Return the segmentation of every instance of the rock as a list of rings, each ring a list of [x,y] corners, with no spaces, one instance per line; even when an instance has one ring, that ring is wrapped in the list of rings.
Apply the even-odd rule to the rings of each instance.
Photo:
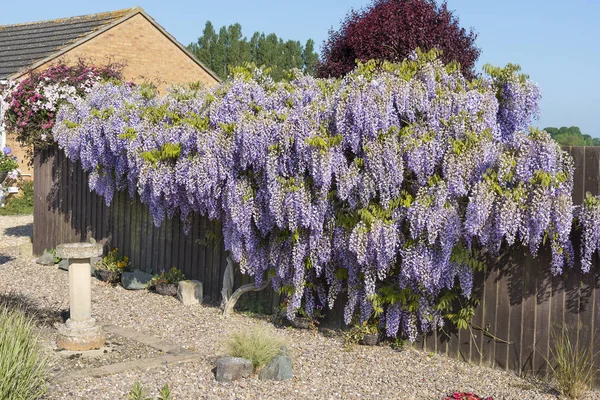
[[[68,259],[63,259],[57,264],[58,266],[58,268],[63,270],[68,271],[69,263]]]
[[[36,263],[41,265],[52,266],[55,264],[55,256],[51,253],[47,251],[45,251],[43,255],[36,260]]]
[[[268,365],[260,372],[259,377],[260,380],[271,380],[280,381],[287,380],[293,378],[292,360],[286,348],[282,347],[278,355],[274,357]]]
[[[222,357],[217,360],[216,367],[216,380],[220,382],[229,382],[249,377],[253,371],[253,365],[251,361],[247,359],[236,357]]]
[[[187,280],[185,281],[179,281],[177,289],[177,297],[184,305],[188,306],[201,304],[203,300],[203,287],[202,283],[196,280]]]
[[[148,287],[153,275],[149,274],[138,269],[136,269],[132,272],[123,272],[121,281],[122,285],[125,289],[132,290],[140,290],[145,289]]]
[[[33,256],[33,247],[32,243],[24,243],[19,245],[19,254],[22,256],[29,256],[29,257]]]

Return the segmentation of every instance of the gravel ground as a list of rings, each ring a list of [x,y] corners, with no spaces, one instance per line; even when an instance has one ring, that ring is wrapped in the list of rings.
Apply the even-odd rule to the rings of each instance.
[[[237,314],[227,319],[222,318],[217,308],[202,306],[185,308],[174,298],[161,296],[145,291],[128,291],[118,286],[114,288],[93,278],[92,283],[92,311],[97,320],[158,337],[199,353],[201,357],[196,361],[144,370],[133,370],[99,378],[89,377],[58,385],[51,385],[47,399],[123,399],[137,380],[154,396],[166,382],[171,388],[174,399],[423,399],[437,399],[456,390],[470,391],[497,399],[556,399],[556,395],[545,385],[519,378],[513,374],[476,366],[409,348],[399,352],[387,346],[366,347],[358,346],[352,351],[343,351],[340,336],[289,328],[279,329],[263,319]],[[267,326],[286,341],[293,358],[295,378],[284,382],[262,382],[255,377],[227,384],[216,382],[212,371],[218,356],[222,354],[222,340],[231,332],[248,329],[257,326]],[[36,265],[31,258],[18,256],[17,244],[26,240],[31,228],[32,217],[0,217],[0,293],[12,291],[20,293],[52,309],[65,309],[68,304],[68,274],[56,268]],[[594,391],[587,398],[600,398],[600,393]]]

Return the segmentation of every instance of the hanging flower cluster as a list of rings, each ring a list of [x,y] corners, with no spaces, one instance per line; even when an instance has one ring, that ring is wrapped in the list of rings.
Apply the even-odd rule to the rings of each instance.
[[[14,132],[18,141],[25,146],[41,149],[54,143],[51,132],[54,125],[56,113],[60,105],[77,96],[82,96],[88,93],[94,85],[105,79],[121,79],[121,67],[115,64],[102,67],[87,66],[81,59],[78,64],[71,66],[61,63],[50,67],[42,72],[34,72],[21,81],[9,82],[2,100],[4,103],[3,118],[6,122],[6,129],[10,132]]]
[[[553,249],[552,269],[555,274],[574,261],[569,235],[572,221],[572,161],[545,132],[524,131],[538,111],[539,89],[519,74],[517,68],[488,69],[488,77],[467,82],[456,64],[443,65],[433,52],[416,54],[399,64],[364,63],[341,80],[320,80],[298,73],[291,82],[275,83],[259,70],[237,69],[232,78],[212,90],[173,89],[167,97],[158,98],[147,88],[113,84],[94,86],[86,98],[73,98],[59,112],[53,134],[60,146],[90,174],[90,187],[111,202],[115,190],[127,190],[148,205],[157,225],[166,217],[178,216],[186,222],[193,212],[221,220],[226,245],[243,272],[253,276],[258,285],[270,278],[273,288],[286,293],[289,319],[302,304],[310,316],[318,304],[332,305],[342,291],[346,291],[345,323],[357,317],[364,322],[376,312],[388,336],[403,334],[413,341],[417,334],[442,326],[452,292],[470,298],[474,269],[481,267],[477,254],[499,252],[503,245],[524,244],[535,254],[545,238]]]

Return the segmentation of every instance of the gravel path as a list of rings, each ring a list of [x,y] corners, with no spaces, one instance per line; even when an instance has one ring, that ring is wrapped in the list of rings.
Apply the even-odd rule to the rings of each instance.
[[[128,291],[120,287],[112,287],[93,278],[92,283],[92,310],[96,320],[158,337],[200,354],[200,358],[196,361],[144,370],[133,370],[99,378],[90,377],[58,385],[51,385],[47,399],[123,399],[137,380],[153,395],[157,395],[159,388],[168,382],[174,399],[379,399],[438,399],[455,390],[471,391],[496,399],[557,399],[545,385],[518,378],[513,374],[472,365],[409,348],[399,352],[387,346],[368,347],[358,346],[352,351],[343,351],[340,336],[289,328],[278,329],[264,319],[237,314],[228,319],[222,318],[217,308],[202,306],[186,308],[174,298],[160,296],[146,291]],[[284,382],[263,382],[254,377],[228,384],[216,383],[212,370],[218,356],[222,354],[222,340],[231,332],[248,329],[255,326],[267,326],[284,339],[293,357],[295,378]],[[0,293],[14,291],[27,296],[36,302],[55,309],[68,309],[68,273],[53,267],[45,267],[35,264],[32,259],[18,256],[17,243],[28,240],[26,235],[31,231],[31,217],[0,217]],[[600,393],[594,392],[588,398],[600,398]]]

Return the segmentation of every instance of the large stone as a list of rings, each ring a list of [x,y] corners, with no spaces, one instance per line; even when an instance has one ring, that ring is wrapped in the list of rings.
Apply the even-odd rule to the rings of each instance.
[[[253,366],[251,361],[247,359],[236,357],[222,357],[217,360],[216,367],[216,380],[220,382],[229,382],[249,377],[253,372]]]
[[[278,355],[274,357],[268,365],[260,372],[259,377],[260,380],[270,380],[281,381],[291,379],[293,378],[293,374],[292,361],[286,347],[282,347]]]
[[[57,264],[58,268],[63,270],[68,271],[69,267],[69,263],[68,259],[63,259]]]
[[[123,272],[121,281],[122,285],[125,289],[132,290],[139,290],[146,289],[149,285],[153,275],[142,271],[136,268],[133,272]]]
[[[196,280],[186,280],[178,282],[177,297],[185,306],[196,305],[201,304],[203,300],[203,287],[202,283]]]
[[[43,255],[36,260],[36,263],[42,265],[51,266],[55,264],[55,255],[47,251],[45,251]]]

